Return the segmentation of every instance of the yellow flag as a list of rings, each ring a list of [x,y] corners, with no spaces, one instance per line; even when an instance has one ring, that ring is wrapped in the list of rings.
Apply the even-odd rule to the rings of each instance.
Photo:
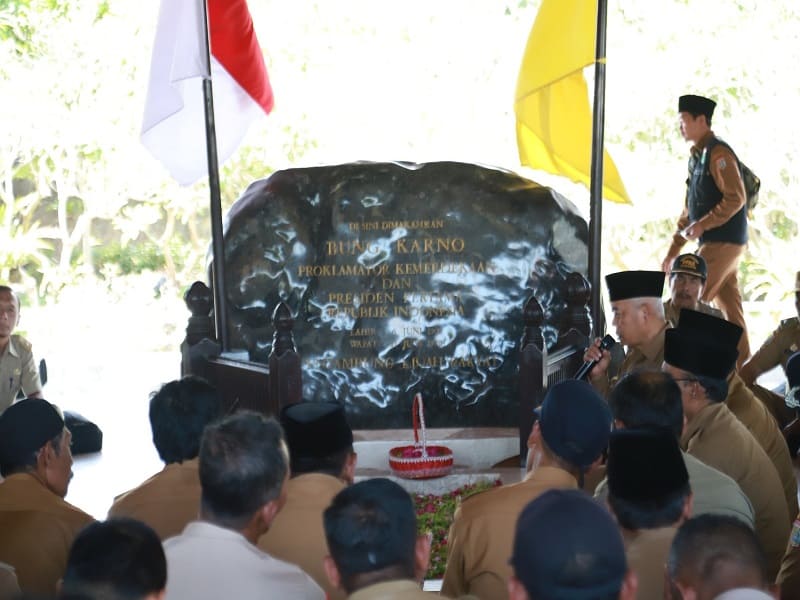
[[[589,186],[590,182],[592,134],[592,117],[587,86],[582,69],[594,63],[597,14],[597,0],[543,0],[528,40],[517,83],[515,106],[517,139],[521,164],[562,176]],[[631,203],[617,169],[608,153],[604,151],[603,197],[619,203]]]

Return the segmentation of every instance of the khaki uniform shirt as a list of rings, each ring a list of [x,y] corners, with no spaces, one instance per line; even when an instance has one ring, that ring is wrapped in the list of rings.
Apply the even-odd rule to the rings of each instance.
[[[628,373],[640,368],[648,368],[661,369],[664,357],[664,347],[665,331],[670,325],[666,321],[664,325],[652,339],[637,348],[628,348],[624,359],[617,373],[610,377],[600,377],[595,380],[591,380],[591,383],[600,394],[607,398],[610,391],[616,384],[619,379]]]
[[[638,581],[637,600],[650,600],[664,598],[664,590],[665,568],[671,544],[677,530],[677,526],[666,527],[633,531],[622,529],[627,561],[630,569],[637,575]]]
[[[750,500],[755,512],[755,530],[767,557],[768,575],[771,580],[777,574],[790,532],[790,523],[782,484],[770,459],[750,433],[730,411],[725,404],[715,403],[705,407],[686,424],[681,440],[681,447],[697,458],[728,475],[736,481]]]
[[[54,594],[57,581],[63,576],[69,549],[76,534],[94,519],[50,491],[33,475],[26,473],[11,474],[0,485],[0,560],[15,567],[20,587],[24,592],[49,596]]]
[[[130,517],[141,521],[153,528],[162,540],[180,534],[188,523],[198,519],[201,491],[198,470],[198,458],[180,463],[171,463],[137,487],[116,497],[108,513],[108,517]]]
[[[735,371],[730,377],[728,395],[725,402],[729,409],[747,429],[766,452],[775,467],[782,484],[790,516],[798,513],[797,488],[797,479],[795,475],[790,453],[784,437],[771,413],[744,383]]]
[[[791,534],[776,582],[780,585],[781,597],[787,599],[800,598],[800,514],[798,514],[794,522]]]
[[[559,468],[546,466],[529,473],[522,482],[496,488],[479,493],[466,499],[456,511],[448,537],[448,558],[442,586],[442,593],[453,597],[465,594],[472,594],[483,600],[502,600],[508,598],[507,582],[512,572],[509,563],[517,518],[527,504],[546,491],[552,489],[577,489],[577,481],[571,474]]]
[[[371,585],[360,589],[346,597],[350,600],[431,600],[436,597],[433,593],[423,591],[421,587],[417,582],[409,580],[394,580]]]
[[[754,365],[758,374],[766,372],[779,365],[785,370],[787,361],[792,354],[800,350],[800,318],[794,317],[781,321],[779,326],[767,339],[751,358],[749,363]]]
[[[6,348],[0,355],[0,413],[13,403],[21,389],[26,396],[42,390],[41,384],[37,367],[34,360],[31,344],[21,336],[12,335]]]
[[[664,307],[665,317],[672,327],[677,327],[680,314],[680,309],[672,305],[672,299],[670,298],[663,303]],[[726,319],[722,311],[703,301],[698,301],[695,311],[716,317],[722,319]]]
[[[344,592],[332,587],[323,569],[323,558],[329,554],[323,526],[322,513],[330,504],[334,496],[346,486],[345,482],[330,475],[319,473],[306,473],[290,479],[286,486],[287,495],[286,503],[273,521],[268,532],[258,540],[258,547],[272,556],[299,566],[315,580],[326,592],[330,600],[336,600],[345,598]]]
[[[693,496],[692,516],[703,514],[716,514],[736,517],[754,529],[755,524],[754,511],[751,503],[740,487],[732,478],[718,470],[706,464],[690,454],[683,452],[684,461],[689,477],[689,481]],[[605,500],[608,494],[607,481],[605,478],[597,487],[594,494],[597,499]]]

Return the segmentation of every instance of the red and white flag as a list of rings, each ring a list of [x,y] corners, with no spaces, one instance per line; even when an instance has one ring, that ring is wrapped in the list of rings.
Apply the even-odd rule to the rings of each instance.
[[[221,164],[235,151],[253,120],[269,112],[273,108],[274,100],[263,57],[245,0],[208,0],[209,35],[211,42],[211,64],[209,69],[206,59],[206,40],[202,0],[162,0],[154,45],[141,137],[143,143],[179,183],[188,185],[208,174],[202,80],[210,75],[213,82],[213,95],[218,155]]]

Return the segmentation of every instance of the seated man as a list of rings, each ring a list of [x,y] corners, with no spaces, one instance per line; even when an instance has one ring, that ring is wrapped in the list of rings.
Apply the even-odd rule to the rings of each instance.
[[[688,253],[677,257],[672,264],[669,277],[670,289],[670,298],[664,302],[665,317],[674,328],[678,323],[680,310],[684,308],[710,314],[719,318],[724,318],[723,312],[702,301],[701,298],[707,276],[707,267],[704,259],[699,255]]]
[[[26,399],[13,404],[0,415],[0,474],[5,478],[0,485],[0,560],[14,566],[22,590],[27,593],[51,595],[56,591],[56,583],[64,572],[68,550],[76,534],[94,519],[64,500],[72,474],[71,437],[58,410],[44,399]]]
[[[799,511],[797,497],[798,485],[787,444],[773,417],[763,403],[759,401],[745,385],[734,369],[727,376],[727,392],[725,403],[728,408],[752,435],[765,451],[775,467],[783,486],[785,496],[790,516]],[[680,315],[678,329],[701,337],[701,344],[712,339],[715,345],[711,350],[724,346],[730,351],[738,352],[742,334],[742,328],[728,321],[695,311],[682,309]]]
[[[72,598],[81,597],[109,600],[161,600],[165,592],[167,572],[166,561],[160,539],[152,529],[143,523],[134,519],[120,518],[90,524],[81,531],[75,539],[70,550],[61,587],[60,597]]]
[[[513,572],[508,581],[508,595],[511,600],[531,600],[565,598],[580,598],[584,600],[632,600],[636,598],[637,586],[636,575],[628,569],[622,537],[616,523],[606,509],[579,490],[549,490],[528,504],[520,515],[515,528],[511,560]]]
[[[343,592],[332,586],[323,569],[323,558],[329,554],[323,529],[322,514],[337,493],[353,482],[357,457],[353,449],[353,434],[346,420],[343,405],[337,402],[300,402],[286,406],[281,412],[280,420],[286,435],[290,458],[292,477],[286,485],[286,503],[272,523],[268,532],[259,539],[258,546],[271,555],[299,566],[312,577],[327,592],[329,600],[344,598]]]
[[[325,570],[333,586],[344,591],[351,600],[383,599],[402,600],[424,600],[433,596],[420,588],[428,566],[431,538],[417,533],[415,508],[410,495],[396,483],[384,478],[373,478],[349,486],[338,493],[324,513],[323,518],[325,534],[330,552],[324,562]]]
[[[786,375],[787,361],[792,354],[800,349],[800,271],[797,271],[794,288],[796,316],[782,320],[777,328],[770,335],[762,345],[742,367],[739,372],[741,378],[773,413],[781,426],[785,426],[797,416],[793,411],[788,410],[782,401],[782,396],[757,384],[758,377],[776,367],[780,365]],[[800,436],[800,420],[793,427],[792,433]],[[800,443],[796,441],[794,450]]]
[[[466,499],[456,511],[448,537],[448,558],[442,586],[443,593],[453,596],[473,594],[481,598],[500,600],[507,597],[507,581],[511,573],[508,562],[515,524],[520,513],[529,502],[549,489],[576,489],[585,472],[598,462],[607,446],[610,431],[611,415],[605,400],[585,381],[567,380],[554,385],[549,389],[541,406],[539,420],[535,422],[528,441],[532,469],[521,483],[499,487],[476,494]]]
[[[680,443],[685,451],[734,479],[751,501],[755,514],[755,531],[767,555],[769,576],[774,578],[778,571],[789,534],[791,521],[781,480],[771,460],[750,432],[734,415],[724,403],[728,393],[727,378],[734,369],[738,351],[732,345],[721,345],[694,332],[683,329],[679,328],[668,330],[665,339],[664,370],[672,376],[679,386],[686,422]]]
[[[679,525],[691,515],[692,498],[688,474],[676,439],[668,430],[656,428],[642,429],[624,429],[612,433],[609,444],[608,469],[608,503],[622,531],[628,565],[638,578],[638,599],[664,598],[664,570],[670,546]]]
[[[610,274],[605,278],[613,315],[613,323],[620,343],[626,346],[625,357],[617,373],[612,374],[608,373],[611,362],[611,352],[600,348],[601,339],[597,339],[589,346],[584,354],[584,361],[598,361],[589,372],[589,381],[603,396],[607,396],[620,377],[636,369],[645,367],[660,368],[663,359],[664,333],[669,325],[664,316],[664,307],[661,299],[663,291],[664,273],[659,271],[626,271]]]
[[[34,360],[30,343],[19,335],[13,335],[13,331],[19,323],[20,313],[19,299],[9,286],[0,285],[0,383],[0,413],[13,403],[21,389],[28,398],[41,398],[41,385],[38,369]]]
[[[302,600],[322,600],[325,592],[299,567],[274,558],[258,549],[256,545],[258,538],[266,532],[285,501],[285,487],[289,474],[288,455],[280,426],[276,421],[250,411],[242,411],[206,427],[202,437],[199,458],[199,473],[202,491],[201,497],[200,520],[189,523],[181,535],[168,539],[164,544],[168,570],[166,599],[218,600],[222,598],[253,600],[269,597]]]
[[[197,458],[202,434],[205,427],[220,416],[221,403],[215,388],[200,378],[190,376],[165,384],[150,399],[149,414],[153,442],[165,467],[137,487],[117,497],[109,511],[109,517],[125,516],[140,520],[154,529],[162,540],[180,533],[189,522],[197,519],[201,494]]]
[[[659,427],[670,431],[676,440],[680,439],[684,423],[680,389],[671,376],[660,371],[638,370],[627,375],[620,380],[610,395],[609,402],[614,418],[614,429],[652,427]],[[754,527],[754,511],[749,499],[733,479],[716,469],[711,467],[689,454],[681,452],[688,474],[693,496],[693,514],[715,513],[733,516]],[[607,483],[604,479],[596,488],[595,497],[605,500],[608,492]]]
[[[667,576],[672,598],[678,600],[689,598],[700,600],[713,600],[725,592],[739,588],[758,590],[759,594],[724,596],[732,598],[761,598],[768,591],[772,597],[777,598],[777,590],[768,574],[764,552],[753,531],[736,519],[719,515],[701,515],[685,521],[678,530],[673,540],[667,564]]]

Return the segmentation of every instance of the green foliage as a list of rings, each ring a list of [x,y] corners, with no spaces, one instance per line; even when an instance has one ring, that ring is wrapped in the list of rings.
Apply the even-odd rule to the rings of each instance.
[[[144,271],[157,271],[163,268],[165,264],[164,253],[156,244],[150,241],[124,244],[117,242],[105,244],[94,249],[93,261],[99,272],[105,271],[104,267],[112,265],[116,266],[119,273],[125,275],[142,273]]]

